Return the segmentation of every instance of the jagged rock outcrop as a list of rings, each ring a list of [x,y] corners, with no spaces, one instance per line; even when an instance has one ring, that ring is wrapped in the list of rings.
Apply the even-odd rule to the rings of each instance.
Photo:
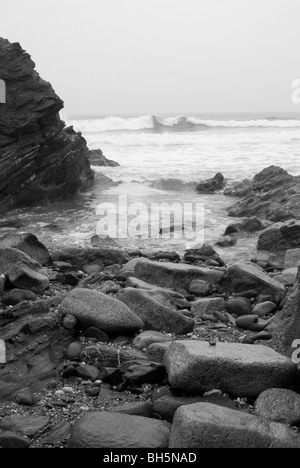
[[[97,149],[95,150],[91,150],[90,153],[90,157],[89,157],[91,164],[95,166],[114,167],[121,166],[118,162],[111,160],[105,157],[101,149]]]
[[[222,189],[224,186],[224,177],[221,173],[217,173],[213,178],[206,180],[202,181],[197,185],[196,189],[197,193],[203,194],[208,193],[213,193],[217,191]]]
[[[12,43],[0,37],[0,78],[6,83],[6,103],[0,104],[0,211],[5,211],[12,207],[29,204],[46,199],[51,199],[75,195],[78,190],[87,188],[91,185],[94,174],[90,167],[88,158],[89,154],[85,139],[71,127],[66,128],[64,123],[59,116],[59,112],[63,107],[63,102],[55,93],[50,84],[43,80],[35,70],[35,65],[28,54],[21,47],[19,43]]]
[[[289,174],[288,172],[277,166],[270,166],[262,171],[254,177],[251,183],[251,190],[248,186],[246,193],[240,192],[237,185],[237,190],[232,190],[232,195],[239,196],[240,194],[243,198],[234,205],[227,209],[229,216],[238,217],[248,216],[246,217],[256,216],[263,219],[267,219],[274,222],[283,221],[294,218],[300,219],[300,176],[295,177]],[[226,192],[227,196],[230,193]]]

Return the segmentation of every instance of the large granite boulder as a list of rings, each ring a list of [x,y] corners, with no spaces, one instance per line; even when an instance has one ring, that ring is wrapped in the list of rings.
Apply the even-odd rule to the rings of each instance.
[[[191,332],[194,326],[194,320],[184,315],[179,311],[177,309],[174,300],[169,294],[162,291],[143,290],[134,288],[126,288],[118,291],[117,298],[125,304],[143,321],[146,329],[153,330],[161,332],[164,331],[168,333],[183,334]]]
[[[299,425],[300,421],[300,395],[288,389],[268,389],[261,393],[255,402],[255,414],[260,417],[265,419],[269,419],[276,422],[284,423],[290,425]]]
[[[155,262],[145,259],[141,259],[136,263],[135,270],[135,276],[140,279],[149,283],[159,286],[174,289],[178,288],[181,289],[189,290],[191,281],[198,279],[203,280],[210,284],[215,285],[219,283],[224,274],[224,272],[206,267],[201,267],[193,266],[181,263],[176,264],[169,262]]]
[[[253,289],[262,294],[272,296],[274,302],[278,303],[285,297],[286,293],[285,287],[277,281],[273,279],[258,266],[249,262],[236,262],[228,268],[221,282],[223,288],[228,291],[237,293]]]
[[[136,315],[122,302],[109,296],[97,291],[83,288],[76,288],[70,292],[60,305],[60,309],[61,313],[75,316],[80,327],[84,330],[92,326],[96,327],[109,334],[128,334],[136,332],[144,327],[143,321]]]
[[[0,37],[0,75],[6,86],[6,103],[0,105],[3,110],[0,114],[0,211],[6,211],[11,207],[40,202],[45,199],[51,199],[70,196],[74,195],[78,190],[88,188],[92,183],[94,174],[90,167],[88,158],[89,154],[85,139],[71,127],[65,128],[65,123],[60,119],[59,112],[63,107],[63,103],[53,90],[50,84],[42,79],[35,70],[35,65],[29,54],[24,51],[18,43],[12,43]]]
[[[49,285],[49,280],[45,269],[41,265],[26,254],[16,249],[10,248],[0,248],[0,275],[3,274],[7,276],[12,285],[16,288],[28,290],[38,293],[44,291]]]
[[[233,396],[255,398],[263,391],[269,388],[288,387],[293,384],[297,371],[297,366],[288,358],[265,346],[218,342],[215,346],[211,346],[209,342],[190,340],[185,341],[174,341],[167,350],[164,357],[169,382],[172,388],[194,393],[198,393],[209,391],[213,389],[218,389]]]
[[[49,262],[50,258],[49,252],[46,246],[41,242],[38,239],[34,234],[28,233],[8,233],[0,237],[0,248],[14,248],[21,251],[25,253],[30,257],[35,260],[42,265],[44,265]]]
[[[260,235],[258,239],[257,246],[257,250],[262,250],[278,252],[280,250],[294,249],[300,246],[300,222],[292,219],[284,222],[280,222],[273,224],[264,230]]]
[[[119,449],[142,448],[168,448],[168,443],[170,430],[164,422],[141,416],[137,416],[114,412],[100,411],[93,411],[87,413],[75,423],[68,444],[68,448],[115,448]]]
[[[300,436],[294,431],[281,424],[272,423],[251,414],[220,406],[207,403],[197,403],[185,406],[182,406],[176,411],[172,426],[170,437],[169,447],[173,449],[176,448],[300,448]]]

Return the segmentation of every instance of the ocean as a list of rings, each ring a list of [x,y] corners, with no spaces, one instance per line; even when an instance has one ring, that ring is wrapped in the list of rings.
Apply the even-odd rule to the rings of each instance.
[[[212,177],[218,172],[222,173],[229,183],[252,177],[268,165],[278,165],[294,175],[300,174],[300,114],[213,114],[170,115],[74,116],[62,116],[68,125],[73,125],[76,130],[82,132],[90,149],[101,149],[106,157],[119,163],[120,167],[106,167],[92,166],[96,173],[95,184],[91,191],[71,201],[57,202],[47,207],[36,207],[20,214],[25,223],[47,242],[80,244],[89,242],[91,236],[96,233],[99,216],[99,203],[112,203],[120,215],[119,196],[126,196],[128,204],[141,203],[150,208],[152,203],[201,203],[204,207],[204,242],[214,243],[232,219],[227,216],[226,208],[236,201],[219,193],[211,195],[198,195],[195,190],[196,184],[201,180]],[[173,239],[151,238],[148,231],[122,240],[122,244],[128,247],[173,248],[182,251],[191,244],[185,239]],[[225,259],[250,258],[255,252],[256,235],[248,235],[247,239],[241,239],[235,247],[218,249]],[[102,187],[101,174],[106,174],[115,184]],[[57,223],[58,227],[48,231],[46,223]]]

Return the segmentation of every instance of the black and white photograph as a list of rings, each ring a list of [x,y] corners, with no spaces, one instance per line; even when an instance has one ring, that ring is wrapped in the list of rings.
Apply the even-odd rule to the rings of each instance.
[[[300,448],[300,0],[0,0],[0,448],[97,448],[97,463],[133,466],[167,463],[199,465],[203,460],[199,448]]]

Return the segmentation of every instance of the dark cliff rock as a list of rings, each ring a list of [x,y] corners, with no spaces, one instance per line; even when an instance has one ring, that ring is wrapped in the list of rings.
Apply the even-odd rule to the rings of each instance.
[[[92,150],[91,149],[89,158],[92,165],[96,166],[111,167],[116,167],[121,165],[119,163],[112,160],[107,159],[104,155],[101,149],[95,149],[97,150]]]
[[[229,216],[238,217],[246,217],[256,216],[263,219],[267,219],[274,222],[283,221],[290,219],[300,219],[300,176],[295,177],[287,173],[288,172],[277,166],[270,166],[262,171],[254,177],[251,183],[251,189],[247,186],[247,190],[245,195],[239,191],[238,186],[236,190],[233,190],[232,194],[237,195],[241,194],[243,198],[228,209]]]
[[[63,107],[63,102],[55,93],[50,84],[40,78],[39,74],[35,70],[35,64],[17,42],[12,44],[8,41],[0,38],[0,78],[6,82],[6,103],[0,104],[0,211],[4,211],[12,207],[24,205],[47,199],[72,196],[79,191],[89,187],[93,180],[93,175],[88,158],[89,154],[85,139],[71,127],[66,128],[64,123],[59,116],[59,112]]]
[[[209,193],[213,193],[216,191],[223,189],[224,185],[224,177],[221,173],[217,173],[213,178],[206,180],[202,181],[197,185],[196,189],[197,193],[201,193],[204,194]]]

